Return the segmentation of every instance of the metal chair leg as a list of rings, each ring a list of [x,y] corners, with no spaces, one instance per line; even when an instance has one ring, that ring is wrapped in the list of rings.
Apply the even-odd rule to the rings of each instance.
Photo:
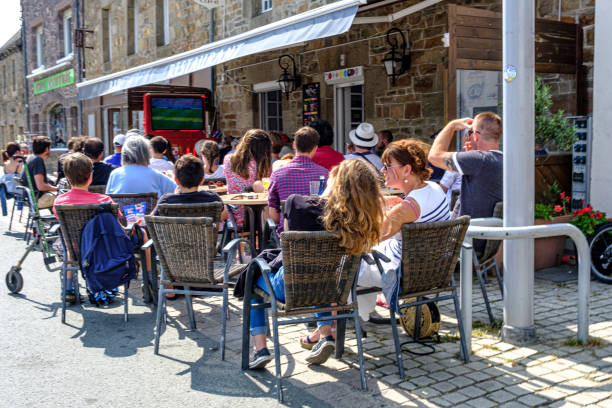
[[[161,331],[162,317],[162,312],[165,316],[165,303],[164,299],[165,299],[164,295],[165,289],[163,285],[160,285],[159,290],[159,300],[157,305],[156,328],[155,332],[154,353],[156,355],[158,355],[159,347],[159,343]],[[162,271],[162,280],[163,278],[163,269]]]
[[[499,286],[502,299],[504,298],[503,280],[499,271],[499,269],[496,261],[494,260],[493,259],[495,272],[496,273],[496,277],[498,282],[498,286]]]
[[[459,305],[459,302],[456,290],[453,290],[452,293],[459,329],[460,335],[461,353],[463,354],[464,361],[467,365],[470,361],[470,357],[468,351],[467,343],[465,335],[462,317]]]
[[[362,391],[367,391],[367,382],[365,372],[363,350],[361,334],[361,330],[358,311],[355,309],[353,313],[354,317],[354,322],[356,330],[356,336],[358,351],[358,357],[360,369],[360,375],[361,379]],[[342,319],[346,324],[345,319]]]
[[[67,276],[67,269],[65,265],[63,265],[62,270],[62,281],[61,285],[62,297],[62,317],[61,319],[62,323],[66,323],[66,298]]]
[[[245,288],[245,295],[243,301],[242,338],[242,370],[247,370],[249,365],[250,341],[250,318],[251,304],[252,294],[250,288]]]
[[[401,347],[399,339],[397,324],[397,319],[396,319],[394,310],[391,307],[390,312],[390,317],[394,341],[396,358],[399,370],[400,379],[404,379],[404,371],[402,358],[401,353]]]
[[[129,284],[125,283],[124,288],[124,322],[127,322],[128,320],[128,285]]]
[[[275,366],[276,375],[277,391],[277,397],[279,402],[283,401],[282,383],[281,379],[282,375],[281,373],[280,358],[280,346],[278,330],[278,321],[276,316],[273,316],[273,330],[274,344]]]
[[[344,351],[344,347],[346,328],[346,319],[337,319],[336,338],[336,352],[335,356],[337,359],[341,359]],[[356,330],[356,336],[361,340],[361,333]]]
[[[76,299],[76,304],[79,305],[81,304],[80,295],[79,285],[78,280],[78,274],[79,270],[78,269],[73,272],[73,288],[75,293]]]
[[[420,337],[421,320],[422,306],[424,306],[420,304],[416,306],[415,319],[415,324],[413,334],[413,340],[417,343]],[[417,298],[417,302],[421,299]]]
[[[189,294],[190,287],[186,286],[184,288],[186,292],[185,295],[186,305],[187,307],[190,324],[190,329],[192,330],[196,330],[196,324],[193,310],[192,299],[190,293]]]
[[[221,360],[224,360],[225,354],[226,329],[227,324],[228,306],[228,288],[224,286],[223,291],[222,317],[222,325],[220,345]]]
[[[493,315],[488,296],[486,287],[483,276],[486,272],[482,269],[478,269],[476,272],[477,278],[478,278],[486,308],[488,315],[490,323],[493,326],[495,323],[495,319]]]
[[[16,205],[17,201],[17,197],[15,197],[13,201],[13,205],[12,207],[10,220],[9,224],[8,231],[11,231],[12,224],[15,210]]]

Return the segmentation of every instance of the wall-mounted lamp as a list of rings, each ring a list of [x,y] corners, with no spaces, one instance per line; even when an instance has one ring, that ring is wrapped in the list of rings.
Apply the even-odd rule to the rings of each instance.
[[[280,56],[278,61],[279,65],[283,71],[278,81],[281,90],[286,96],[288,100],[290,93],[298,89],[301,84],[301,78],[297,73],[295,61],[293,57],[289,55],[285,54]],[[292,73],[288,72],[291,67],[292,69]]]
[[[386,34],[386,40],[392,49],[385,56],[383,59],[384,66],[387,74],[392,80],[392,84],[395,85],[396,77],[406,72],[410,67],[410,58],[407,41],[402,31],[397,28],[393,27]],[[401,44],[398,44],[398,40],[397,36],[391,36],[396,33],[400,35],[401,40]]]

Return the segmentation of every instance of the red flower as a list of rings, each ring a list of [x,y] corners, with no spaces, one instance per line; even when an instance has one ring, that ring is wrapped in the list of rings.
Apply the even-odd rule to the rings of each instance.
[[[566,196],[565,200],[569,202],[570,200],[570,196]]]
[[[602,218],[602,213],[598,211],[595,214],[595,218],[599,220]]]
[[[560,194],[560,198],[563,199],[565,198],[565,192],[561,192]]]
[[[589,216],[590,218],[594,218],[596,216],[594,214],[590,214]]]
[[[584,211],[584,213],[589,213],[593,211],[593,208],[589,205],[583,209]]]
[[[558,213],[560,213],[562,211],[562,207],[559,205],[555,205],[554,207],[554,211]]]

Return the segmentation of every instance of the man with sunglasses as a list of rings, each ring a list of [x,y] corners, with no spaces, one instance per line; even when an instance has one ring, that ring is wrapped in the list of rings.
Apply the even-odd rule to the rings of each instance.
[[[499,149],[499,145],[502,135],[502,125],[500,117],[496,114],[491,112],[482,112],[474,118],[465,118],[453,120],[446,125],[434,141],[427,159],[435,166],[462,174],[461,194],[453,210],[453,218],[462,215],[469,215],[473,218],[488,217],[492,216],[495,204],[503,199],[503,154]],[[466,131],[463,152],[449,152],[449,146],[456,131]],[[484,241],[474,243],[476,252],[484,250]]]

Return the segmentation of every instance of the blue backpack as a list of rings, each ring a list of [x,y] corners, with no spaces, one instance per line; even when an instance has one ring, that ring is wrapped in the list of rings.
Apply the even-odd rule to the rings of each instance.
[[[101,205],[101,211],[88,221],[83,230],[81,240],[81,270],[89,290],[94,293],[106,290],[112,290],[134,278],[137,271],[133,245],[130,239],[110,210],[110,205]]]

